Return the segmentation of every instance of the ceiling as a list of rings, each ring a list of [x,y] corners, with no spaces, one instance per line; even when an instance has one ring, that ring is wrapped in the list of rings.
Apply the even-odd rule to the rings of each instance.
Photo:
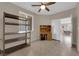
[[[11,2],[11,3],[21,7],[34,13],[40,15],[51,15],[64,11],[74,8],[76,6],[76,2],[57,2],[54,4],[47,7],[51,10],[49,12],[45,10],[41,10],[39,13],[38,11],[40,7],[33,7],[32,4],[42,4],[39,2]]]

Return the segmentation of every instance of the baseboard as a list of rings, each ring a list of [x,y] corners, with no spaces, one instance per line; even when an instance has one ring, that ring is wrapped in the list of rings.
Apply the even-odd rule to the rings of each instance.
[[[61,40],[51,39],[55,41],[59,41]]]
[[[51,40],[55,40],[57,39],[53,39]]]

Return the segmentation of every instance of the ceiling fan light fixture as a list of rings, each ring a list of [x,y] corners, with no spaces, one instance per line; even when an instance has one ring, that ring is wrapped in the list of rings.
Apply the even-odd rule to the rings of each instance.
[[[48,7],[48,6],[56,3],[57,2],[50,2],[46,3],[42,2],[41,3],[40,5],[32,5],[33,6],[37,6],[35,7],[39,6],[38,7],[40,6],[40,9],[37,11],[39,12],[44,9],[45,10],[49,12],[50,10]]]
[[[41,9],[45,9],[45,5],[41,5]]]

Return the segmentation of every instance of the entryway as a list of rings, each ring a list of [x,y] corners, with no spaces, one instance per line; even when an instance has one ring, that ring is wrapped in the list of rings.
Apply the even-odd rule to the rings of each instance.
[[[54,40],[60,41],[62,43],[64,43],[62,44],[68,47],[71,47],[72,45],[72,22],[71,17],[67,17],[67,18],[58,19],[52,20],[52,38],[54,38]]]

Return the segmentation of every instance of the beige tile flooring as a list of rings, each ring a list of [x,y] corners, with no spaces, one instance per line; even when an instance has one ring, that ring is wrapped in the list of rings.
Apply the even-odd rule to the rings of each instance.
[[[7,56],[78,56],[79,54],[76,50],[77,49],[68,47],[62,43],[61,43],[58,41],[53,41],[55,40],[49,41],[43,40],[45,41],[37,41],[32,43],[31,46],[21,49],[10,54]]]

